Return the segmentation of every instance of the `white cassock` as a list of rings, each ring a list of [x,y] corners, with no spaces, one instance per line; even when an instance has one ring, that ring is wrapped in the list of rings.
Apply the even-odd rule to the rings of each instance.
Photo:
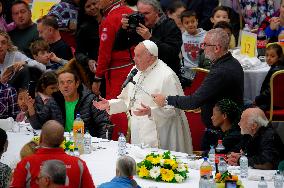
[[[130,120],[131,128],[131,144],[140,144],[142,143],[150,145],[152,147],[157,147],[168,150],[177,151],[188,153],[192,153],[192,140],[188,122],[186,117],[184,111],[173,107],[172,106],[158,107],[149,94],[162,94],[166,96],[184,95],[181,85],[177,76],[163,61],[157,60],[154,64],[149,67],[143,72],[139,71],[133,79],[137,84],[129,83],[122,91],[118,98],[109,100],[110,106],[110,114],[114,114],[124,112],[131,110],[131,116]],[[135,116],[133,112],[138,108],[142,108],[141,103],[151,108],[151,116]]]

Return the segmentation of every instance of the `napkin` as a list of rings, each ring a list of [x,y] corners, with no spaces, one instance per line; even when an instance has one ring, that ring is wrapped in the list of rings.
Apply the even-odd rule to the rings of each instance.
[[[263,170],[249,169],[248,178],[249,180],[258,181],[260,180],[262,176],[265,178],[265,181],[273,181],[273,178],[276,172],[275,170]]]
[[[188,163],[188,167],[191,169],[199,170],[201,165],[202,164],[204,160],[202,159],[198,159],[200,160],[196,160],[190,161]]]
[[[130,151],[129,149],[129,154],[135,158],[138,159],[144,159],[148,153],[144,150],[137,146],[131,146]]]

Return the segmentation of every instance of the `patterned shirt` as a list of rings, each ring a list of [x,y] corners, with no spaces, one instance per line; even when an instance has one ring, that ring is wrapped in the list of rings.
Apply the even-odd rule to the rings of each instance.
[[[0,162],[0,186],[1,188],[5,188],[8,187],[11,174],[11,168],[7,165]]]
[[[17,93],[15,89],[7,85],[0,83],[0,118],[3,119],[10,117],[11,117],[15,118],[19,112],[19,110],[17,102]]]
[[[71,1],[70,1],[64,0],[66,1],[61,1],[61,2],[52,6],[48,14],[48,15],[57,17],[59,28],[63,28],[68,29],[70,20],[74,20],[77,21],[78,13],[79,8]]]

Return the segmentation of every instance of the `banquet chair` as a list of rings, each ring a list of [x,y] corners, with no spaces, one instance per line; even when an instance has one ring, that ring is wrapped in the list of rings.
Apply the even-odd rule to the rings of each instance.
[[[271,97],[270,110],[266,112],[267,118],[268,116],[270,122],[284,122],[284,79],[284,70],[280,70],[280,71],[275,72],[272,76],[270,80],[271,93]]]
[[[200,151],[201,149],[201,139],[205,130],[205,126],[202,121],[201,118],[201,111],[199,107],[198,109],[190,110],[186,110],[185,113],[187,117],[189,124],[192,138],[193,150],[196,151]],[[190,95],[194,93],[201,85],[203,81],[209,72],[209,70],[196,67],[191,69],[196,72],[195,78],[194,79],[190,87],[185,89],[185,95]]]

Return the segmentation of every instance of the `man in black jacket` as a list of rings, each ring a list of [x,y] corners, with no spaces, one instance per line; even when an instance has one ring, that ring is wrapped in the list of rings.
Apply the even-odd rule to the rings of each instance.
[[[241,155],[240,150],[246,154],[247,154],[249,167],[250,166],[254,168],[268,170],[273,169],[277,169],[279,162],[283,160],[284,154],[283,150],[284,146],[278,134],[274,130],[261,109],[257,108],[249,108],[242,113],[241,119],[239,123],[240,129],[241,127],[241,132],[244,136],[240,144],[236,146],[236,153],[231,153],[228,157],[228,163],[231,165],[238,165],[239,159]]]
[[[217,136],[215,133],[211,120],[212,113],[214,105],[219,101],[223,99],[230,99],[238,104],[243,105],[244,76],[243,70],[239,62],[228,52],[229,44],[229,37],[223,29],[218,28],[211,30],[206,34],[203,45],[204,51],[206,58],[210,59],[212,63],[212,66],[208,75],[196,92],[189,96],[165,96],[158,94],[153,96],[156,103],[160,106],[170,105],[185,110],[195,109],[200,107],[202,120],[207,128],[202,141],[202,149],[206,150],[210,149],[210,145],[215,145],[217,141]]]
[[[119,31],[117,35],[116,41],[114,45],[114,49],[119,48],[125,48],[130,47],[139,43],[145,40],[150,40],[156,43],[159,49],[158,58],[165,62],[178,76],[180,71],[180,62],[179,55],[182,43],[182,37],[181,32],[173,20],[167,17],[162,11],[159,2],[155,0],[139,0],[137,4],[137,8],[139,13],[144,15],[144,24],[140,23],[134,32],[126,31],[129,29],[128,18],[122,18],[122,27]]]
[[[77,73],[70,70],[62,69],[58,74],[58,85],[60,92],[54,93],[52,99],[51,97],[40,112],[36,112],[34,106],[34,100],[30,98],[28,104],[27,102],[29,116],[29,120],[33,128],[40,129],[45,122],[49,120],[55,120],[66,126],[65,127],[65,131],[71,131],[73,127],[73,122],[76,116],[76,114],[80,114],[83,121],[84,121],[85,127],[90,133],[93,136],[105,138],[106,129],[111,123],[108,118],[108,115],[103,111],[99,110],[92,105],[92,101],[97,99],[95,95],[81,85]]]

